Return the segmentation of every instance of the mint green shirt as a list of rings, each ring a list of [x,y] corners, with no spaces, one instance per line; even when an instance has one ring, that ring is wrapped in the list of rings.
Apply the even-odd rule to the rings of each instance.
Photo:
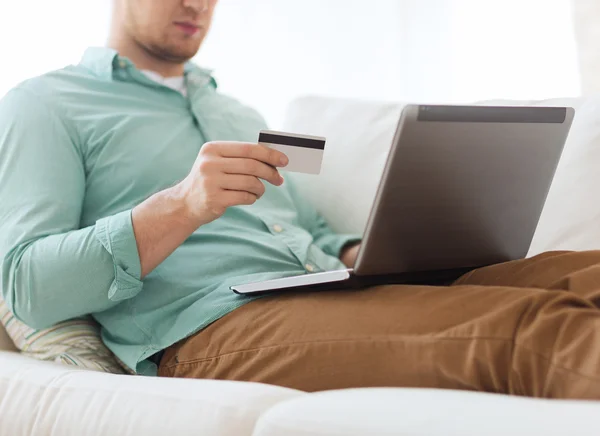
[[[101,324],[103,341],[125,364],[141,374],[155,375],[157,366],[148,358],[253,299],[230,292],[230,285],[302,274],[313,267],[315,272],[345,268],[337,258],[342,247],[357,236],[334,234],[309,203],[298,195],[289,178],[281,188],[266,184],[266,194],[252,206],[230,207],[221,218],[196,230],[177,250],[144,279],[140,281],[140,263],[131,220],[131,209],[153,194],[182,180],[188,173],[203,143],[216,140],[255,141],[266,124],[257,112],[220,93],[210,73],[191,64],[186,65],[188,96],[152,81],[112,49],[96,48],[87,51],[81,63],[26,81],[8,93],[0,103],[0,229],[1,295],[18,319],[35,328],[45,328],[62,321],[90,314]]]

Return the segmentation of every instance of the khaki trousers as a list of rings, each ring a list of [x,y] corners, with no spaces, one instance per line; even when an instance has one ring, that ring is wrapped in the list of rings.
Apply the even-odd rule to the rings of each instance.
[[[554,398],[600,399],[600,251],[547,253],[537,257],[479,269],[465,275],[448,288],[404,285],[382,286],[363,290],[284,294],[259,299],[239,308],[200,331],[165,350],[159,369],[159,376],[251,381],[261,382],[310,391],[357,387],[426,387],[471,390]]]

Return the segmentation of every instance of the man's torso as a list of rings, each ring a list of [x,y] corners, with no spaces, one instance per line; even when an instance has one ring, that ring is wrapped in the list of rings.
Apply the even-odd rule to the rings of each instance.
[[[212,78],[204,70],[193,69],[187,73],[188,96],[151,81],[126,60],[114,55],[111,78],[106,68],[107,60],[98,59],[98,53],[88,53],[82,64],[51,73],[20,85],[36,94],[59,114],[77,146],[85,174],[85,193],[80,222],[80,228],[94,225],[98,219],[132,208],[153,194],[175,184],[188,174],[202,145],[211,140],[255,141],[259,131],[265,127],[264,121],[256,112],[216,92]],[[156,367],[145,359],[174,342],[200,329],[248,301],[247,297],[237,296],[228,289],[230,285],[305,273],[307,263],[316,271],[344,268],[337,258],[327,255],[316,246],[297,207],[290,182],[279,188],[267,184],[265,195],[254,206],[229,208],[223,217],[198,229],[170,256],[145,278],[142,293],[106,311],[93,314],[103,326],[103,340],[125,363],[143,373],[153,374]]]

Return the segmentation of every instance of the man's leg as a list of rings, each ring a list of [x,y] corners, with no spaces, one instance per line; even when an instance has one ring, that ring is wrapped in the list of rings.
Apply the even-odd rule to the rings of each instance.
[[[168,376],[257,381],[311,391],[352,387],[381,386],[428,387],[476,390],[555,398],[600,398],[600,311],[585,297],[572,292],[513,287],[509,282],[493,287],[465,284],[444,288],[416,286],[388,286],[359,291],[282,295],[254,301],[222,318],[197,334],[167,349],[160,366],[159,375]],[[534,259],[499,270],[488,269],[488,280],[499,274],[520,277],[518,271]],[[553,283],[594,265],[588,262],[574,263],[573,267],[558,274]],[[465,282],[481,280],[485,282],[483,273],[476,272],[461,280]],[[600,263],[600,253],[594,262]]]
[[[545,253],[535,257],[482,268],[468,273],[455,282],[455,285],[470,285],[503,286],[537,288],[549,290],[556,290],[569,291],[593,302],[596,306],[600,308],[600,251],[572,252],[562,251]]]

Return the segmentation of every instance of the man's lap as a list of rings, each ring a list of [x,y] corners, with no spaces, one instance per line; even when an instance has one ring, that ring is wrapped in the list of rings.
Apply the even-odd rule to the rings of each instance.
[[[303,389],[308,391],[363,386],[410,386],[455,388],[543,395],[542,389],[535,392],[523,379],[531,379],[542,384],[546,356],[537,359],[547,348],[564,347],[571,335],[557,339],[550,334],[538,335],[539,329],[554,329],[567,324],[573,329],[572,334],[580,334],[567,317],[561,317],[561,309],[578,308],[577,319],[600,323],[599,311],[585,298],[597,277],[600,284],[600,271],[589,273],[600,260],[600,252],[549,254],[532,259],[482,269],[466,275],[451,287],[401,286],[383,286],[357,291],[340,291],[278,295],[256,300],[227,315],[193,336],[167,349],[160,364],[159,375],[168,376],[258,381]],[[548,291],[540,288],[550,283],[571,286],[575,279],[574,293]],[[597,371],[591,371],[587,376],[593,385]],[[549,315],[551,319],[538,320],[539,313]],[[516,358],[520,371],[510,370]],[[577,369],[565,366],[568,373]],[[484,286],[489,282],[500,286]],[[528,282],[530,287],[519,287]]]

